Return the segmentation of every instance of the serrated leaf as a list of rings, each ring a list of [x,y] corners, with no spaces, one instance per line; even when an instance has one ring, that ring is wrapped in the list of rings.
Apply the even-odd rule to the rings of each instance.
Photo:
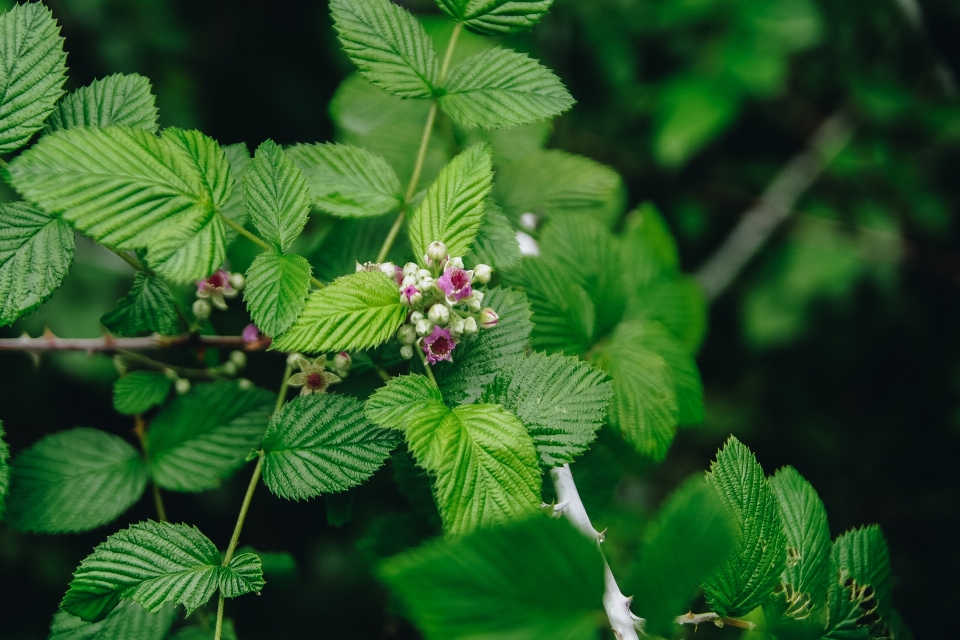
[[[136,371],[120,377],[113,385],[113,405],[118,412],[127,415],[141,414],[153,407],[163,403],[170,391],[172,384],[172,380],[162,373],[153,371]]]
[[[469,252],[464,258],[465,262],[469,265],[475,265],[481,263],[488,264],[496,270],[508,269],[518,264],[521,258],[520,250],[516,235],[509,221],[496,204],[488,199],[485,205],[483,220]]]
[[[481,530],[459,539],[438,540],[388,560],[381,566],[380,575],[393,591],[401,596],[418,627],[429,640],[468,638],[475,640],[530,639],[595,640],[602,619],[603,561],[595,545],[563,520],[551,520],[537,517],[504,527]]]
[[[156,133],[158,126],[157,119],[158,113],[150,82],[147,78],[134,73],[129,75],[117,74],[93,81],[90,85],[75,90],[64,96],[46,121],[44,127],[46,133],[78,126],[93,127],[105,127],[115,125],[125,125]]]
[[[628,317],[659,322],[669,329],[690,353],[697,353],[706,334],[708,318],[707,301],[703,290],[695,278],[683,275],[661,277],[638,289],[632,294],[627,311]]]
[[[450,256],[462,256],[468,252],[483,219],[485,200],[492,187],[492,156],[487,144],[477,144],[457,156],[443,169],[435,182],[429,189],[423,201],[414,212],[409,222],[409,234],[417,260],[422,260],[430,243],[438,240],[446,244]]]
[[[160,486],[169,490],[193,492],[214,488],[243,464],[249,451],[258,446],[266,429],[275,399],[273,394],[257,388],[245,389],[232,380],[196,385],[190,393],[177,398],[163,409],[154,419],[147,433],[146,448],[153,480]]]
[[[430,39],[417,19],[406,10],[387,0],[332,0],[330,8],[339,39],[346,53],[358,68],[361,74],[374,84],[396,95],[406,98],[424,98],[432,96],[439,66],[439,62]]]
[[[4,517],[6,509],[6,500],[10,485],[9,447],[5,440],[6,435],[4,430],[2,421],[0,421],[0,522]]]
[[[25,203],[5,203],[0,206],[0,326],[12,324],[15,320],[40,306],[60,285],[70,268],[73,258],[75,246],[73,230],[62,220]]]
[[[365,418],[362,405],[354,398],[337,394],[322,394],[295,398],[274,415],[263,439],[263,479],[270,491],[283,498],[300,500],[343,491],[360,484],[372,475],[384,462],[400,439],[396,433],[376,427]]]
[[[40,3],[26,3],[17,5],[0,15],[0,65],[4,70],[0,80],[0,153],[10,152],[26,144],[34,133],[40,130],[62,93],[62,86],[66,77],[65,53],[59,27],[48,8]]]
[[[596,431],[602,426],[607,407],[613,395],[613,385],[605,375],[588,364],[575,358],[535,353],[504,368],[480,397],[483,402],[500,405],[516,414],[532,435],[542,465],[549,467],[562,465],[573,461],[575,457],[583,453],[596,436]]]
[[[740,534],[736,550],[703,584],[708,605],[721,616],[736,617],[745,615],[761,604],[775,589],[786,566],[786,550],[787,542],[777,500],[752,452],[736,438],[731,437],[718,453],[706,477],[734,519],[734,526]]]
[[[219,587],[225,598],[232,598],[249,593],[261,591],[265,584],[263,577],[261,558],[255,553],[239,553],[233,557],[226,567],[220,567],[218,579]]]
[[[846,532],[834,541],[831,554],[829,584],[829,626],[822,638],[834,640],[854,640],[893,639],[889,624],[893,617],[891,602],[892,583],[887,545],[879,526],[872,525]]]
[[[196,528],[182,524],[146,521],[115,533],[97,547],[78,567],[61,604],[62,609],[88,622],[102,621],[122,600],[133,600],[152,612],[160,612],[165,602],[172,601],[185,607],[188,614],[207,602],[219,588],[220,555],[213,543]]]
[[[253,223],[267,241],[273,244],[279,252],[286,251],[301,232],[308,218],[310,206],[310,195],[306,180],[298,167],[285,156],[282,149],[269,139],[259,146],[253,159],[248,165],[244,181],[244,197],[246,208]]]
[[[123,439],[100,430],[89,428],[75,428],[44,437],[18,456],[12,465],[8,520],[12,526],[24,531],[55,533],[85,531],[109,523],[139,500],[145,488],[148,477],[145,463],[137,450]]]
[[[514,33],[528,29],[538,22],[548,11],[554,0],[437,0],[437,4],[448,16],[464,24],[469,30],[486,35],[502,35]]]
[[[628,592],[634,594],[636,614],[646,619],[645,631],[669,637],[675,629],[675,618],[687,612],[702,581],[712,573],[735,549],[737,534],[725,509],[715,491],[701,478],[689,480],[674,493],[660,510],[656,519],[646,531],[637,566],[630,574],[635,577],[628,587]]]
[[[55,614],[47,640],[129,640],[133,638],[140,640],[164,640],[177,616],[176,606],[168,604],[156,613],[149,612],[139,604],[133,601],[120,603],[104,620],[94,623],[86,622],[75,616],[61,610]]]
[[[646,202],[627,215],[624,230],[621,236],[622,254],[624,261],[623,270],[629,288],[636,289],[647,285],[659,277],[666,275],[673,275],[679,271],[679,252],[674,238],[662,215],[652,203]]]
[[[242,227],[246,225],[249,216],[244,199],[244,191],[241,187],[251,160],[249,151],[245,143],[235,143],[222,147],[230,168],[230,172],[235,181],[235,188],[231,191],[230,196],[220,213]],[[228,246],[235,240],[237,234],[236,230],[228,226],[226,230],[226,242]]]
[[[318,353],[359,350],[377,346],[391,337],[406,317],[407,309],[400,302],[399,288],[393,280],[380,271],[372,272],[362,271],[339,278],[323,289],[312,292],[301,315],[285,334],[273,342],[271,349],[286,351],[298,351]]]
[[[318,144],[295,145],[284,152],[303,173],[315,207],[333,215],[344,217],[379,216],[396,210],[402,205],[404,197],[403,190],[397,175],[383,157],[361,148],[343,144]]]
[[[284,333],[295,321],[303,311],[310,289],[311,267],[305,258],[298,255],[285,255],[269,252],[265,252],[256,257],[246,273],[246,282],[243,295],[252,319],[261,332],[272,337]]]
[[[157,333],[164,335],[175,335],[181,332],[182,328],[175,301],[168,285],[158,278],[138,271],[134,277],[134,283],[129,292],[117,302],[117,307],[102,316],[99,321],[113,333],[120,336],[133,336]]]
[[[495,327],[483,330],[471,337],[462,339],[454,351],[454,362],[438,362],[434,369],[444,399],[451,404],[469,404],[479,398],[484,388],[494,379],[501,368],[522,357],[528,344],[532,328],[530,308],[524,294],[510,289],[497,287],[488,291],[483,304],[495,310],[501,318]]]
[[[233,182],[222,150],[213,140],[195,132],[167,129],[160,138],[146,131],[123,126],[98,129],[82,127],[58,131],[48,135],[12,161],[7,168],[9,182],[27,199],[37,203],[50,214],[57,214],[100,243],[119,250],[147,250],[147,262],[161,275],[179,283],[206,277],[222,264],[225,254],[223,223],[216,214],[226,203]]]
[[[498,168],[519,160],[527,155],[543,149],[553,132],[553,125],[552,120],[544,120],[529,124],[495,129],[484,129],[477,127],[457,127],[455,130],[458,140],[462,140],[461,146],[465,147],[481,142],[486,142],[490,144],[494,160],[494,167]]]
[[[479,126],[485,128],[507,127],[530,123],[553,117],[569,109],[575,102],[558,77],[551,71],[526,55],[502,48],[494,48],[479,53],[465,60],[452,69],[443,89],[439,104],[455,123],[461,126]]]

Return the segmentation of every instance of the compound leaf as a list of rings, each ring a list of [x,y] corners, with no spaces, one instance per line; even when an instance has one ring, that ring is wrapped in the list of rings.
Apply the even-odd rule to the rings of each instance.
[[[301,232],[308,218],[310,206],[310,193],[307,187],[307,182],[299,168],[288,158],[277,144],[268,139],[259,146],[252,161],[247,165],[244,181],[244,198],[247,210],[253,223],[267,241],[273,244],[278,251],[286,251]]]
[[[250,450],[258,446],[268,423],[275,399],[273,394],[257,388],[243,389],[236,381],[223,381],[206,384],[196,385],[191,392],[177,398],[163,409],[154,419],[147,434],[146,450],[150,461],[150,472],[155,482],[162,487],[170,490],[192,492],[214,488],[241,466]]]
[[[592,640],[598,636],[598,620],[602,618],[603,561],[595,545],[564,520],[551,520],[537,517],[503,527],[480,530],[462,538],[439,540],[387,560],[381,567],[380,576],[406,603],[411,616],[428,640],[467,638],[475,640],[525,639]]]
[[[554,0],[437,0],[438,6],[453,19],[463,23],[471,31],[486,35],[502,35],[514,33],[528,29],[538,22],[548,11]]]
[[[177,616],[176,607],[169,603],[158,612],[152,613],[134,601],[121,602],[105,619],[95,623],[87,622],[61,609],[55,614],[47,640],[128,640],[132,638],[139,640],[164,640]]]
[[[361,74],[374,84],[398,96],[408,98],[427,98],[433,94],[439,63],[430,39],[417,19],[406,10],[387,0],[332,0],[330,7],[336,30],[345,52],[357,66]]]
[[[154,371],[136,371],[120,377],[114,384],[113,391],[113,405],[118,412],[127,415],[141,414],[153,407],[163,403],[170,391],[172,384],[172,380],[162,373]]]
[[[93,428],[76,428],[46,436],[15,458],[12,468],[8,518],[11,525],[21,530],[49,533],[86,531],[110,522],[139,500],[145,488],[148,477],[146,466],[139,452],[131,445],[117,436]]]
[[[158,278],[143,272],[137,272],[134,277],[134,283],[129,292],[117,302],[117,307],[102,316],[99,321],[114,334],[122,336],[134,336],[153,333],[164,335],[175,335],[181,332],[181,325],[175,301],[168,285]]]
[[[52,295],[68,272],[73,259],[75,244],[73,230],[62,220],[25,203],[8,203],[0,205],[0,326],[12,324],[16,319],[37,308]]]
[[[890,627],[895,618],[891,603],[892,583],[887,545],[879,526],[872,525],[846,532],[834,541],[831,554],[829,586],[829,626],[822,638],[833,640],[868,640],[893,638]]]
[[[69,93],[60,100],[43,127],[47,133],[78,126],[93,127],[105,127],[115,125],[125,125],[156,133],[158,112],[149,79],[137,74],[116,74],[96,80],[89,85]]]
[[[271,252],[265,252],[256,257],[246,273],[246,282],[243,295],[252,319],[261,332],[269,336],[278,336],[288,329],[303,311],[310,288],[311,266],[306,259],[298,255],[283,255]]]
[[[408,310],[401,304],[398,286],[393,280],[379,270],[374,272],[362,271],[338,278],[325,288],[311,293],[303,312],[290,329],[282,336],[273,342],[272,348],[283,351],[300,351],[318,353],[359,350],[376,346],[388,340],[402,323]]]
[[[463,126],[479,126],[485,128],[499,128],[531,123],[558,115],[571,107],[575,102],[558,77],[551,71],[526,55],[502,48],[492,48],[474,55],[452,69],[439,102],[444,111],[449,114],[456,124]]]
[[[272,418],[263,440],[263,479],[268,488],[279,497],[297,500],[313,498],[322,494],[341,492],[360,484],[372,475],[384,462],[400,439],[396,433],[374,426],[364,417],[363,406],[354,398],[338,394],[321,394],[295,398],[289,402]]]

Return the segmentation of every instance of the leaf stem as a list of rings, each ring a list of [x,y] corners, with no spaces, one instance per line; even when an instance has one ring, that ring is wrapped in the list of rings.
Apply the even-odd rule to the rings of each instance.
[[[117,352],[123,350],[153,350],[183,346],[210,347],[232,347],[241,348],[248,352],[266,348],[270,343],[270,339],[262,339],[252,342],[247,341],[241,336],[217,336],[189,334],[183,334],[175,336],[163,336],[157,335],[133,338],[117,338],[109,335],[101,338],[60,338],[48,333],[34,339],[27,334],[18,338],[0,338],[0,351],[19,351],[34,352],[57,351],[84,351],[89,353],[100,352]]]
[[[129,360],[161,372],[168,370],[175,372],[181,377],[196,379],[212,379],[216,380],[227,379],[227,376],[222,375],[208,368],[203,369],[182,367],[168,364],[148,357],[142,354],[126,350],[118,350],[118,354]]]
[[[437,382],[430,366],[422,349],[418,344],[415,348],[420,357],[422,363],[425,369],[427,376],[436,388],[440,388]]]
[[[108,247],[105,247],[110,251],[123,260],[136,270],[139,271],[147,271],[146,267],[139,261],[125,252]]]
[[[242,236],[266,251],[275,252],[278,250],[242,226],[226,216],[220,214],[221,219],[230,227]],[[317,288],[325,288],[325,284],[314,277],[310,277],[310,282]]]
[[[723,617],[714,612],[701,613],[697,614],[688,611],[688,613],[677,617],[675,620],[676,624],[683,625],[687,625],[691,624],[696,626],[703,623],[711,622],[718,627],[729,626],[742,629],[753,630],[757,626],[752,622],[735,618]]]
[[[462,31],[463,23],[457,22],[454,27],[443,58],[442,63],[438,76],[438,83],[441,84],[446,80],[446,76],[449,68],[457,41]]]
[[[154,481],[152,485],[153,496],[157,512],[158,518],[160,522],[167,522],[168,520],[159,485]]]

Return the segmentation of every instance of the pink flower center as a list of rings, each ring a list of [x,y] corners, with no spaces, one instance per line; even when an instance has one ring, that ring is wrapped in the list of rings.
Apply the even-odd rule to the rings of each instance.
[[[216,288],[220,288],[226,286],[228,281],[226,276],[222,273],[218,271],[207,278],[207,282],[208,286]]]
[[[443,358],[450,354],[453,348],[452,340],[442,335],[436,338],[430,345],[430,350],[436,357]]]
[[[470,284],[470,279],[465,271],[460,269],[454,269],[450,276],[450,281],[456,290],[459,290]]]

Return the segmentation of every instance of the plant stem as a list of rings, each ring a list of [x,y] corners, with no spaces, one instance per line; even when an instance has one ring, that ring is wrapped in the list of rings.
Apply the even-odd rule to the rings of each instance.
[[[266,251],[271,252],[275,252],[276,248],[272,246],[231,219],[221,214],[220,216],[224,223],[233,229],[239,234]],[[326,285],[312,276],[309,281],[317,288],[323,289]]]
[[[438,83],[441,84],[445,81],[449,68],[457,41],[462,31],[463,23],[457,22],[454,27],[444,55],[438,77]]]
[[[226,379],[226,376],[214,372],[210,369],[189,368],[172,365],[150,358],[142,354],[125,350],[118,350],[118,353],[127,359],[155,370],[163,372],[170,370],[176,372],[180,377],[196,379]]]
[[[419,346],[420,345],[415,345],[415,350],[419,355],[422,363],[425,369],[427,376],[436,388],[440,388],[437,382],[430,366],[423,351]]]
[[[675,622],[680,625],[698,625],[703,623],[710,622],[719,627],[728,626],[750,630],[756,629],[756,625],[752,622],[735,618],[731,618],[723,617],[714,612],[695,614],[689,611],[689,613],[676,617]]]
[[[27,335],[17,338],[0,338],[0,351],[22,351],[31,352],[64,351],[106,352],[110,353],[125,350],[154,350],[182,346],[213,347],[233,347],[242,348],[246,351],[253,351],[266,348],[271,343],[267,338],[248,343],[242,336],[207,336],[191,334],[183,334],[176,336],[162,336],[158,335],[136,338],[117,338],[109,335],[101,338],[59,338],[49,332],[34,339]]]
[[[158,486],[155,481],[152,484],[153,496],[159,521],[164,522],[168,521],[159,485]]]
[[[140,413],[134,416],[134,425],[133,432],[137,437],[147,463],[149,464],[149,457],[147,443],[147,424]],[[152,483],[152,491],[159,522],[163,522],[167,521],[167,517],[159,487],[154,480]]]
[[[382,367],[376,364],[375,370],[384,382],[389,382],[393,377]]]
[[[117,250],[107,247],[110,251],[123,260],[136,270],[139,271],[146,271],[146,267],[139,261],[125,252]]]
[[[220,640],[222,635],[222,630],[224,610],[224,598],[221,592],[219,596],[216,622],[215,629],[215,640]]]

